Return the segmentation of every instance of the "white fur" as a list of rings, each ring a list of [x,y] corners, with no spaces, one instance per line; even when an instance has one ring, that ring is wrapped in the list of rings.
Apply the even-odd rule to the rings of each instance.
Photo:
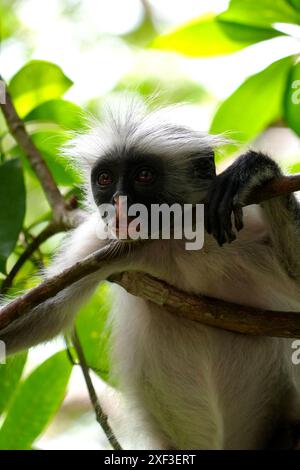
[[[155,430],[154,437],[163,433],[168,448],[191,449],[248,449],[263,448],[278,422],[287,411],[285,407],[295,408],[294,373],[298,372],[291,364],[291,340],[250,337],[226,332],[194,323],[167,313],[163,308],[133,297],[118,288],[116,293],[119,301],[113,315],[114,333],[114,363],[125,394],[131,397],[137,407],[148,412],[147,422],[151,422]],[[206,249],[191,256],[177,245],[170,252],[161,241],[157,243],[156,250],[150,249],[155,259],[163,259],[159,269],[152,265],[143,268],[148,272],[155,274],[181,289],[263,308],[300,311],[299,287],[291,284],[288,277],[274,260],[271,250],[262,250],[257,241],[249,245],[249,239],[236,242],[222,250],[211,240],[206,240]],[[258,250],[259,258],[253,259],[252,252]],[[169,267],[165,271],[162,266]]]
[[[180,161],[180,156],[189,153],[199,153],[204,152],[208,149],[217,147],[225,143],[226,139],[218,135],[211,135],[180,125],[172,118],[174,106],[159,108],[151,111],[133,98],[121,100],[115,108],[106,107],[103,112],[103,119],[99,121],[95,119],[89,119],[90,130],[82,135],[78,135],[71,139],[62,150],[65,155],[73,160],[76,166],[86,168],[89,172],[94,163],[108,151],[120,148],[128,148],[133,147],[142,152],[149,151],[167,158],[170,162],[175,159]]]
[[[251,337],[231,333],[198,324],[170,314],[161,307],[134,297],[118,287],[114,287],[116,302],[111,318],[113,329],[113,363],[128,412],[125,417],[111,421],[123,445],[130,448],[223,449],[255,449],[265,447],[276,425],[281,419],[288,416],[299,417],[298,397],[295,386],[297,371],[291,362],[291,340]],[[35,308],[31,313],[0,332],[0,338],[7,342],[9,349],[13,351],[51,337],[70,324],[82,301],[89,296],[97,284],[112,273],[130,269],[150,273],[188,292],[206,295],[255,307],[277,310],[300,310],[300,289],[283,268],[270,240],[270,225],[261,211],[252,207],[245,211],[245,226],[234,243],[220,248],[211,237],[206,237],[204,248],[198,252],[184,250],[184,241],[159,240],[144,244],[142,249],[122,263],[115,262],[60,293],[53,299]],[[95,123],[88,134],[76,137],[64,151],[88,174],[95,161],[108,151],[120,146],[135,145],[142,151],[152,151],[171,161],[179,161],[188,152],[203,152],[220,142],[219,137],[208,136],[168,122],[169,110],[159,110],[148,114],[132,105],[125,111],[108,115],[105,124]],[[101,222],[96,212],[68,237],[47,275],[55,274],[91,253],[106,243],[96,238]],[[294,229],[286,224],[286,231]]]

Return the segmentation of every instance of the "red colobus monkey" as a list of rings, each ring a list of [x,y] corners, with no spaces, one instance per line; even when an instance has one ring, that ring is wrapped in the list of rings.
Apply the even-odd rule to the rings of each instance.
[[[0,331],[0,339],[5,341],[9,352],[14,352],[49,339],[70,326],[80,306],[93,292],[97,285],[111,274],[127,270],[141,271],[157,277],[189,293],[205,295],[262,309],[292,311],[300,311],[300,214],[299,205],[294,195],[279,197],[242,210],[240,203],[251,189],[282,173],[277,164],[266,155],[249,150],[220,175],[215,176],[213,148],[220,143],[219,137],[206,135],[169,121],[170,110],[160,109],[149,113],[130,105],[126,112],[109,112],[102,123],[95,123],[87,133],[74,138],[64,152],[84,171],[87,197],[86,221],[67,236],[63,245],[45,276],[52,276],[98,249],[110,241],[100,239],[99,232],[105,227],[97,209],[103,203],[117,204],[120,195],[127,196],[129,204],[142,203],[148,207],[154,204],[194,204],[206,195],[205,225],[206,229],[204,248],[197,251],[185,250],[185,240],[172,239],[144,241],[142,248],[122,262],[117,261],[67,288]],[[291,340],[275,338],[250,337],[213,328],[171,315],[162,307],[130,295],[119,287],[114,287],[117,306],[112,311],[113,338],[112,361],[123,393],[133,415],[135,433],[145,436],[143,447],[167,449],[259,449],[271,446],[275,431],[299,418],[299,388],[296,368],[291,361]],[[126,241],[118,240],[118,249],[122,249]],[[130,434],[130,419],[125,422]]]

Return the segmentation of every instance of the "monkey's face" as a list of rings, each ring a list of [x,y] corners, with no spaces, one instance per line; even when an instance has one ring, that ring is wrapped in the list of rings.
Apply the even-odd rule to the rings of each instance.
[[[143,154],[136,151],[115,151],[102,157],[95,163],[91,173],[91,184],[93,196],[97,206],[100,208],[108,204],[114,207],[115,227],[115,234],[119,239],[120,231],[127,236],[128,225],[135,218],[130,215],[130,208],[137,204],[142,205],[147,209],[147,227],[151,227],[151,208],[155,205],[166,204],[170,206],[175,203],[182,205],[199,202],[206,184],[201,185],[200,181],[210,180],[204,176],[208,166],[206,160],[202,155],[200,167],[196,158],[191,158],[185,162],[162,158],[161,156],[149,154]],[[201,174],[201,166],[202,164],[203,175],[199,177],[199,170]],[[124,202],[126,197],[126,205]]]
[[[132,219],[128,214],[128,209],[135,204],[143,204],[149,211],[152,204],[159,204],[166,201],[166,194],[164,194],[164,189],[166,185],[166,174],[162,160],[152,155],[143,155],[132,152],[126,154],[126,155],[115,152],[101,158],[94,166],[92,170],[91,177],[92,190],[94,199],[98,207],[108,204],[112,205],[115,209],[115,228],[117,237],[121,230],[127,232],[128,225]],[[126,209],[124,201],[126,197]]]
[[[148,206],[152,203],[158,203],[163,197],[161,191],[165,184],[165,176],[162,162],[154,156],[150,155],[143,155],[131,154],[129,157],[123,157],[116,155],[108,155],[100,159],[92,169],[91,178],[93,196],[97,205],[108,203],[115,204],[115,200],[120,196],[127,196],[128,201],[128,205],[135,203],[140,203]]]

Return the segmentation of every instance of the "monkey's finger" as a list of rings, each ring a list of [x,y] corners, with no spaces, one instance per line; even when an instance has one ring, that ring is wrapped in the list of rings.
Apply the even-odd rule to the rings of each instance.
[[[234,219],[234,223],[237,231],[239,231],[244,227],[243,218],[243,212],[242,207],[238,205],[233,207]]]
[[[235,233],[232,228],[233,227],[232,220],[232,214],[231,212],[230,219],[230,225],[226,231],[226,237],[227,241],[229,244],[235,240],[237,238]]]
[[[213,215],[215,211],[218,204],[218,202],[216,199],[216,186],[217,178],[214,183],[212,185],[206,197],[204,205],[204,222],[207,233],[212,234],[213,226]]]
[[[211,235],[211,228],[210,221],[208,216],[209,212],[209,198],[208,196],[204,203],[204,225],[205,229],[209,235],[210,233]]]
[[[232,229],[232,219],[231,215],[233,210],[233,197],[235,193],[235,182],[232,180],[225,180],[223,187],[224,193],[218,209],[219,236],[224,240],[230,243],[231,241],[235,240],[236,237]]]
[[[222,216],[218,216],[220,217],[219,224],[220,224],[220,228],[219,232],[222,237],[223,243],[227,242],[229,243],[234,240],[236,238],[234,233],[232,229],[232,220],[231,216],[232,212],[232,208],[229,204],[225,211],[222,212]]]
[[[207,216],[209,231],[214,237],[220,245],[226,241],[221,235],[220,231],[220,227],[218,217],[218,210],[222,197],[222,193],[221,188],[222,184],[220,179],[217,179],[216,183],[212,189],[210,193],[210,197],[209,202],[207,209]]]

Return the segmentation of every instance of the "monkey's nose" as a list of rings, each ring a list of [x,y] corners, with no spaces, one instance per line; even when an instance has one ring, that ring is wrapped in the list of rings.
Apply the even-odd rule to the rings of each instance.
[[[116,209],[116,217],[117,225],[119,225],[121,221],[127,225],[127,209],[126,200],[123,199],[125,195],[122,195],[118,194],[113,197],[114,204]]]

